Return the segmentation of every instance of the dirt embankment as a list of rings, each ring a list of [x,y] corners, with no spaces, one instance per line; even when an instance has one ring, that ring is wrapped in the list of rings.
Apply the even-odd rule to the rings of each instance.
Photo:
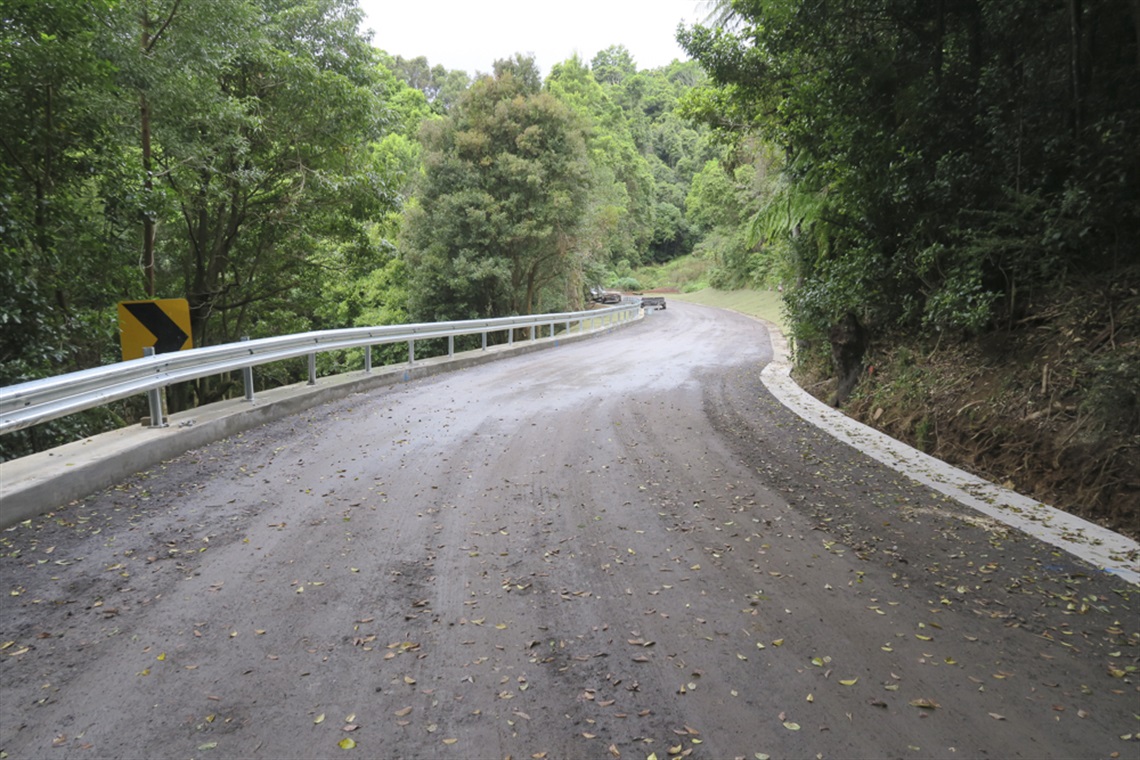
[[[849,415],[935,456],[1001,484],[1131,536],[1140,537],[1140,273],[1132,269],[1130,276],[1072,286],[1049,298],[1030,303],[1001,329],[974,340],[879,336],[866,354],[861,381],[843,407]],[[805,388],[823,400],[833,400],[836,382],[819,371],[798,377]]]

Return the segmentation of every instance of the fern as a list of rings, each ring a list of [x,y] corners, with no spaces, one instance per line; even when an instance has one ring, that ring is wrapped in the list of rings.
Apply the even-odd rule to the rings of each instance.
[[[826,234],[823,225],[818,225],[827,202],[827,189],[813,189],[813,184],[805,180],[796,181],[790,178],[787,172],[782,172],[776,181],[776,185],[769,198],[749,221],[748,234],[749,247],[765,242],[793,235],[798,230],[815,228],[816,234]]]

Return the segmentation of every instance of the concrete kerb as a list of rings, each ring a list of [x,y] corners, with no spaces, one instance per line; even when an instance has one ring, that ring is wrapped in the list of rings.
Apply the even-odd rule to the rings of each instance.
[[[874,459],[911,478],[1006,526],[1014,528],[1065,551],[1133,584],[1140,584],[1140,544],[1127,537],[1091,522],[995,484],[932,457],[851,418],[808,394],[791,377],[791,356],[786,339],[777,325],[753,316],[768,328],[773,348],[773,360],[761,371],[761,379],[770,392],[783,404],[803,419]]]
[[[242,399],[227,400],[170,416],[166,428],[152,429],[137,424],[0,464],[0,530],[45,513],[119,483],[134,473],[141,472],[192,449],[359,392],[452,371],[592,338],[638,321],[645,315],[640,312],[635,319],[578,333],[522,341],[443,356],[419,359],[415,363],[374,367],[371,373],[356,371],[319,379],[314,387],[306,382],[259,392],[253,404]]]

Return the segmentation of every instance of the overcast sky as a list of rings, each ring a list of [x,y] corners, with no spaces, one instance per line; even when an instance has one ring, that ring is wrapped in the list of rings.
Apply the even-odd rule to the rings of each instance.
[[[588,64],[597,52],[613,45],[624,45],[631,53],[640,70],[666,65],[676,58],[684,60],[688,58],[675,41],[675,31],[682,20],[688,25],[705,19],[708,5],[702,0],[419,0],[358,0],[367,17],[362,27],[374,30],[373,44],[393,55],[409,58],[425,55],[431,65],[441,64],[448,69],[489,72],[494,61],[519,53],[533,53],[544,76],[554,64],[568,59],[575,51]]]

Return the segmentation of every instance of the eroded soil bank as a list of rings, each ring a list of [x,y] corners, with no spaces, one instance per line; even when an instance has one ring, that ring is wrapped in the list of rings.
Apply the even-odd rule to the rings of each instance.
[[[981,339],[947,335],[923,339],[893,335],[876,339],[865,356],[862,379],[842,408],[856,419],[954,465],[1135,538],[1140,537],[1140,278],[1136,269],[1129,275],[1107,280],[1076,283],[1016,309],[1017,316]],[[825,368],[815,367],[796,374],[803,388],[828,403],[834,399],[836,383]]]

